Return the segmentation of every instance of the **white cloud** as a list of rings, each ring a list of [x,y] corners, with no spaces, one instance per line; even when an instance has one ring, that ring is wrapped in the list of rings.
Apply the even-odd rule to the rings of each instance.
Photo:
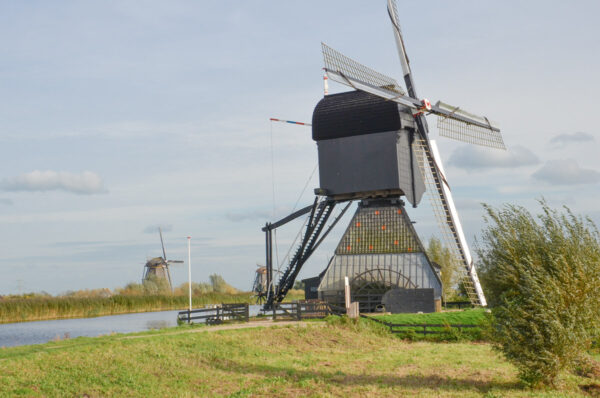
[[[562,185],[590,184],[600,182],[600,172],[590,169],[585,169],[580,167],[575,159],[563,159],[561,160],[549,160],[538,170],[532,175],[533,178],[542,181],[552,184]]]
[[[87,171],[78,174],[67,172],[60,172],[48,170],[44,171],[37,170],[32,172],[23,174],[15,177],[5,179],[0,182],[0,189],[6,191],[14,192],[19,191],[54,191],[59,190],[79,194],[94,194],[106,192],[101,177],[95,173]]]
[[[471,145],[467,146],[462,146],[453,151],[447,164],[470,171],[474,171],[478,169],[507,168],[513,168],[537,164],[540,162],[537,156],[527,148],[520,146],[516,146],[506,151],[502,151],[486,149]]]
[[[589,142],[595,141],[595,137],[590,134],[583,132],[574,132],[576,133],[565,134],[561,134],[557,135],[550,139],[550,144],[563,145],[567,145],[572,143]]]
[[[0,198],[0,205],[13,205],[13,201],[11,199],[5,198]]]

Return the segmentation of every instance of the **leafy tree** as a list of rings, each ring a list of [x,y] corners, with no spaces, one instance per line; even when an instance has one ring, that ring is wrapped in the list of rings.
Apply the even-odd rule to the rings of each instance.
[[[294,284],[293,289],[300,290],[304,290],[305,286],[304,282],[296,280]]]
[[[485,277],[487,295],[494,303],[491,322],[493,336],[503,354],[519,368],[521,379],[533,385],[554,383],[560,371],[572,368],[576,361],[590,346],[600,325],[600,236],[596,227],[591,220],[575,216],[567,207],[563,213],[550,209],[545,201],[541,201],[542,213],[535,218],[523,207],[508,205],[499,210],[486,206],[486,228],[483,232],[481,247],[477,250]]]
[[[430,260],[441,266],[441,277],[443,289],[443,298],[447,301],[453,298],[458,294],[456,289],[459,275],[459,265],[456,258],[449,249],[443,246],[440,240],[435,237],[431,237],[428,243],[427,254]]]
[[[171,289],[168,281],[164,278],[160,278],[155,275],[149,275],[142,283],[144,295],[163,295],[172,294]]]
[[[209,276],[210,282],[213,291],[219,293],[226,293],[233,294],[238,291],[230,285],[226,283],[223,277],[217,274],[213,274]]]

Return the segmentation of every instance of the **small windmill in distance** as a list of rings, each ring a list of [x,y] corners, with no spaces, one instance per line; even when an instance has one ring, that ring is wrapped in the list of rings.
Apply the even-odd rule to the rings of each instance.
[[[155,257],[146,261],[144,268],[144,274],[142,279],[142,283],[147,280],[148,280],[153,276],[159,279],[163,279],[168,281],[169,287],[172,292],[173,288],[169,269],[169,265],[175,263],[182,263],[185,261],[179,260],[167,260],[166,252],[163,239],[161,226],[158,228],[160,237],[163,256],[161,257]]]

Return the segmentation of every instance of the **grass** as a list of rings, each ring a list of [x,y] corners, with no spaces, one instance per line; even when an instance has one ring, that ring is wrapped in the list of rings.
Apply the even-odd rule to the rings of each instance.
[[[114,295],[110,297],[41,297],[6,299],[0,300],[0,323],[5,323],[42,320],[91,317],[139,312],[186,309],[188,305],[188,297],[179,295],[136,296],[120,295]],[[207,304],[230,303],[255,303],[252,293],[245,292],[236,294],[216,293],[207,293],[193,297],[193,306],[197,308]],[[288,300],[300,298],[296,295],[289,295]]]
[[[554,390],[527,390],[518,382],[515,369],[487,344],[457,343],[406,342],[393,337],[367,321],[356,323],[331,319],[326,325],[314,322],[304,327],[283,327],[205,332],[210,326],[197,329],[186,327],[138,334],[142,338],[125,338],[121,334],[96,338],[80,338],[41,345],[0,349],[0,396],[219,396],[241,397],[260,396],[361,397],[365,396],[468,397],[573,397],[583,396],[580,385],[589,385],[600,381],[567,374],[561,376],[561,386]],[[190,331],[194,333],[169,334],[174,331]]]
[[[435,331],[440,333],[432,334],[422,334],[416,332],[423,330],[421,327],[408,327],[394,328],[398,333],[398,337],[406,339],[417,340],[448,341],[460,341],[467,340],[474,341],[484,339],[484,330],[483,325],[486,320],[486,313],[483,308],[435,313],[413,314],[395,314],[374,316],[374,318],[388,323],[397,324],[416,324],[469,325],[483,326],[475,328],[462,328],[462,329],[446,327],[427,327],[427,331]]]
[[[485,320],[485,309],[479,308],[477,309],[472,309],[434,313],[414,314],[395,314],[376,316],[375,318],[391,323],[402,324],[458,324],[481,325]]]

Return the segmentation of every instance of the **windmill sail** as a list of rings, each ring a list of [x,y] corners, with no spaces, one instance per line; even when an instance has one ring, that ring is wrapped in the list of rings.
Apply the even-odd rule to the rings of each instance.
[[[462,283],[471,302],[484,306],[487,304],[471,256],[454,203],[450,189],[444,174],[443,168],[435,141],[430,141],[429,145],[423,140],[416,140],[415,145],[415,152],[419,154],[417,158],[424,177],[430,203],[432,210],[440,228],[444,244],[451,252],[454,258],[459,260],[462,265],[461,269]],[[435,166],[430,166],[433,161]]]
[[[438,122],[437,124],[439,135],[449,138],[477,145],[485,146],[498,149],[506,150],[502,136],[498,127],[488,119],[484,117],[474,115],[456,107],[438,101],[435,105],[437,109]],[[477,120],[481,123],[486,123],[490,127],[484,127],[466,122],[456,117],[468,118]]]
[[[404,95],[405,93],[394,79],[378,72],[346,56],[322,42],[322,51],[324,59],[324,64],[326,72],[335,72],[336,74],[333,79],[343,84],[348,84],[343,77],[359,82],[363,82],[373,87],[379,87],[396,94]]]
[[[445,231],[449,231],[448,247],[458,255],[463,265],[462,269],[465,275],[463,282],[472,303],[484,306],[487,304],[473,264],[469,249],[453,201],[449,186],[443,172],[443,167],[435,143],[430,142],[428,135],[427,122],[422,111],[415,116],[421,137],[420,141],[422,153],[423,171],[425,175],[430,177],[430,184],[435,185],[429,191],[429,196],[436,206],[434,210]],[[414,99],[418,98],[414,86],[413,79],[400,28],[397,9],[395,0],[388,0],[388,11],[394,30],[394,34],[398,48],[398,52],[409,94]],[[464,122],[468,119],[472,119],[475,123],[470,123],[486,129],[486,125],[466,115],[460,115],[460,122]],[[491,125],[487,122],[487,128],[492,129]]]

